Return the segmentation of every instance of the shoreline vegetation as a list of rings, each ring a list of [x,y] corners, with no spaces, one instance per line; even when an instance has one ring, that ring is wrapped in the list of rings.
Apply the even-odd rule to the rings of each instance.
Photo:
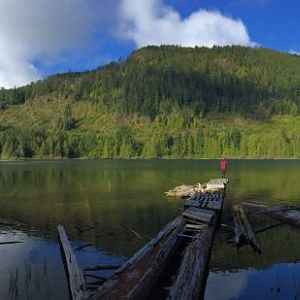
[[[263,159],[300,158],[300,57],[260,48],[254,49],[240,47],[186,48],[170,46],[144,48],[134,52],[127,60],[121,60],[88,72],[59,74],[23,87],[5,90],[0,88],[0,158],[5,160],[73,158],[90,159],[209,159],[222,157]]]
[[[6,159],[0,159],[0,163],[21,162],[60,162],[83,161],[100,161],[98,162],[105,161],[152,161],[150,160],[159,161],[207,161],[218,161],[223,157],[209,158],[89,158],[85,157],[71,158],[50,158],[44,157],[46,158],[22,158],[10,159],[4,160]],[[245,158],[235,157],[226,157],[227,160],[236,161],[242,160],[245,161],[249,160],[250,161],[256,160],[275,161],[296,161],[300,160],[300,158],[281,158],[249,157]]]

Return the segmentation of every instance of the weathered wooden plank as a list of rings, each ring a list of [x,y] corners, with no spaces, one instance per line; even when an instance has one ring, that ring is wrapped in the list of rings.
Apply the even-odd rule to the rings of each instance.
[[[58,230],[59,238],[62,250],[64,257],[65,267],[68,279],[70,294],[72,300],[81,300],[86,299],[86,293],[84,279],[83,274],[78,265],[76,257],[73,251],[64,228],[62,225],[58,225]]]
[[[191,300],[198,299],[202,298],[204,291],[206,283],[208,272],[208,267],[211,249],[212,248],[213,238],[215,227],[215,223],[213,220],[213,224],[209,226],[204,224],[202,228],[185,250],[183,259],[180,266],[178,274],[173,284],[169,293],[168,299],[177,300],[187,299]]]
[[[126,263],[108,280],[99,288],[92,298],[93,300],[100,299],[118,300],[121,299],[144,299],[151,290],[151,288],[161,273],[162,270],[169,258],[176,249],[177,235],[181,233],[183,230],[184,225],[183,218],[180,216],[171,222],[155,237],[139,251]]]
[[[209,224],[211,223],[212,219],[215,215],[216,214],[212,211],[199,208],[191,208],[193,207],[186,209],[182,214],[183,217],[187,219],[190,219]]]
[[[292,206],[287,209],[286,207],[279,208],[281,207],[270,207],[263,205],[258,205],[250,203],[245,203],[245,201],[242,205],[247,211],[251,211],[257,213],[264,213],[273,218],[284,222],[297,227],[300,228],[300,212],[297,208],[297,206],[294,210]]]

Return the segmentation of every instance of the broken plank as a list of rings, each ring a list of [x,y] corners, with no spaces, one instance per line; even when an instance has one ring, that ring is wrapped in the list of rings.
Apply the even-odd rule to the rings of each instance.
[[[62,225],[58,225],[58,229],[59,239],[62,251],[65,264],[65,268],[67,275],[69,285],[70,293],[70,298],[73,300],[81,300],[86,299],[86,295],[84,279],[83,274],[78,265],[76,257],[73,251],[64,228]]]

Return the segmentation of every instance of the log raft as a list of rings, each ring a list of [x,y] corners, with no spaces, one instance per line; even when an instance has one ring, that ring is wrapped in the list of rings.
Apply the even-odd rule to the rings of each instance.
[[[202,297],[204,293],[208,270],[211,249],[213,244],[213,239],[216,228],[220,224],[221,214],[227,181],[226,179],[218,179],[207,182],[205,190],[197,191],[185,204],[185,211],[172,221],[149,242],[121,267],[115,271],[114,275],[98,287],[93,294],[87,296],[84,289],[84,284],[79,298],[73,293],[71,293],[71,299],[90,299],[94,300],[103,299],[143,299],[158,298],[152,294],[159,293],[162,299],[198,299]],[[82,287],[82,281],[80,278],[80,284],[76,283],[75,288]],[[72,252],[70,244],[64,252]],[[71,279],[75,274],[69,274],[69,285]],[[75,272],[73,268],[69,268],[69,273]],[[60,238],[66,239],[63,234],[60,234]],[[58,232],[62,232],[61,227]],[[162,286],[166,282],[167,286]]]

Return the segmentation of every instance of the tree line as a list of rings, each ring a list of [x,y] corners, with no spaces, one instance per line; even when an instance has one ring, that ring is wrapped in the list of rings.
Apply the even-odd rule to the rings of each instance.
[[[136,51],[125,60],[120,60],[87,72],[58,74],[23,87],[0,90],[0,109],[3,117],[0,123],[0,149],[2,158],[61,157],[118,158],[194,158],[227,156],[242,157],[299,157],[299,135],[297,131],[272,120],[286,118],[298,128],[297,118],[299,114],[300,102],[300,57],[265,49],[253,49],[240,47],[184,48],[173,46],[160,47],[149,47]],[[36,127],[33,120],[32,126],[23,126],[22,119],[12,124],[6,121],[7,115],[27,105],[38,106],[40,99],[46,98],[50,100],[57,99],[66,103],[64,110],[55,126]],[[116,114],[122,116],[128,122],[121,122],[113,127],[103,124],[95,129],[93,125],[84,130],[72,110],[78,102],[95,107],[98,115],[113,119]],[[241,124],[234,125],[233,119],[241,118]],[[150,121],[146,124],[142,124],[145,118]],[[137,124],[133,124],[133,119],[138,119]],[[48,115],[48,121],[54,116]]]

